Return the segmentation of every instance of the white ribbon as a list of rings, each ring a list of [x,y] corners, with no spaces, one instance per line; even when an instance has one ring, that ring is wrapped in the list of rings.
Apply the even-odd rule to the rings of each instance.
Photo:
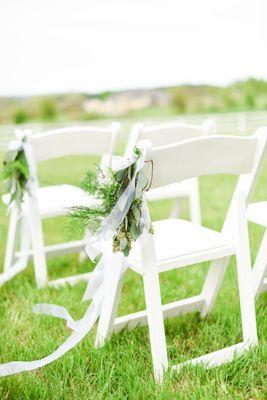
[[[29,179],[27,183],[27,191],[29,192],[24,194],[24,199],[25,205],[23,208],[14,201],[8,206],[8,214],[11,212],[15,213],[18,220],[21,219],[21,224],[20,233],[21,237],[20,246],[20,256],[11,268],[0,275],[0,286],[11,279],[16,275],[27,267],[31,244],[29,228],[29,223],[28,196],[34,196],[38,187],[38,182],[36,166],[34,162],[31,145],[28,140],[32,133],[27,129],[16,129],[14,133],[16,138],[9,143],[9,151],[23,150],[26,158],[29,170]],[[8,199],[11,197],[16,187],[12,187]]]
[[[146,155],[144,149],[137,161],[135,175],[127,188],[120,198],[108,217],[103,220],[99,229],[95,235],[89,239],[86,249],[88,256],[93,259],[102,252],[102,255],[94,271],[86,289],[83,300],[93,299],[82,319],[75,321],[71,316],[65,307],[49,304],[41,304],[34,306],[33,312],[40,314],[45,314],[66,320],[67,326],[73,330],[71,336],[56,350],[48,356],[36,361],[24,362],[21,361],[11,362],[0,365],[0,376],[12,375],[20,372],[33,370],[44,366],[58,359],[82,340],[89,332],[100,315],[105,292],[109,286],[109,280],[111,275],[118,281],[124,273],[126,269],[126,259],[119,253],[113,253],[111,238],[127,214],[134,198],[135,192],[135,181],[136,175],[140,172],[144,165]],[[149,229],[150,223],[147,208],[143,206],[142,211],[142,221],[146,222],[145,228]],[[124,169],[128,161],[122,158],[119,166],[117,157],[115,161],[118,169]],[[134,159],[129,162],[134,162]]]

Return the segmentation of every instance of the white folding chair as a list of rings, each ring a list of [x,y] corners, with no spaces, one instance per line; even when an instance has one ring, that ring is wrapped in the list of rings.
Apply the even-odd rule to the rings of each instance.
[[[192,125],[179,122],[174,122],[150,126],[144,126],[139,123],[134,125],[129,137],[125,152],[125,156],[128,156],[132,151],[136,143],[140,140],[149,139],[154,147],[163,146],[197,137],[204,136],[210,134],[213,128],[213,123],[211,120],[207,120],[201,125]],[[150,190],[147,196],[148,201],[153,201],[167,199],[174,199],[174,203],[170,215],[171,218],[180,216],[182,209],[183,200],[188,198],[189,202],[190,219],[194,222],[201,224],[201,213],[198,178],[193,178],[195,179],[186,180],[182,182],[176,182],[170,185],[163,187]]]
[[[154,161],[152,188],[156,189],[183,180],[204,175],[221,174],[234,174],[240,176],[222,231],[218,232],[188,221],[179,219],[166,219],[153,223],[155,233],[147,238],[141,237],[135,243],[128,259],[128,266],[143,277],[146,306],[146,310],[116,318],[115,315],[122,282],[109,281],[109,290],[105,292],[95,345],[101,346],[112,332],[148,324],[152,357],[155,377],[158,382],[162,380],[164,371],[168,366],[166,343],[163,319],[198,310],[204,317],[210,311],[231,255],[236,257],[243,337],[242,342],[172,367],[173,370],[179,371],[184,365],[201,363],[207,367],[213,367],[232,360],[235,354],[241,354],[251,346],[257,344],[257,334],[253,290],[251,283],[251,266],[246,214],[246,205],[255,181],[263,155],[266,138],[256,136],[250,137],[214,136],[197,138],[163,147],[153,148],[147,159]],[[161,301],[159,278],[159,273],[203,262],[211,259],[211,264],[201,293],[193,297],[163,305]]]
[[[23,213],[27,212],[29,222],[30,238],[32,250],[29,255],[33,257],[35,276],[38,287],[42,287],[48,284],[51,286],[58,286],[67,282],[72,283],[81,280],[87,280],[90,275],[89,273],[85,273],[48,282],[46,256],[60,255],[83,251],[85,244],[85,239],[76,241],[47,246],[44,245],[42,225],[42,219],[47,218],[65,215],[69,212],[70,207],[82,205],[86,206],[92,204],[93,199],[77,186],[65,184],[50,186],[38,187],[33,196],[28,196],[22,206],[22,214],[15,208],[11,211],[4,266],[4,273],[12,268],[18,258],[21,254],[16,251],[18,239],[18,234],[20,222]],[[76,155],[95,155],[102,156],[102,164],[109,165],[115,146],[120,127],[120,123],[113,123],[110,127],[106,128],[92,127],[75,127],[58,129],[35,135],[30,138],[33,151],[33,161],[37,164],[43,161],[49,160],[65,156]]]
[[[253,268],[253,280],[254,294],[256,299],[259,295],[259,294],[267,290],[267,201],[260,201],[262,202],[251,203],[248,207],[248,213],[247,211],[248,220],[265,228],[264,234]]]

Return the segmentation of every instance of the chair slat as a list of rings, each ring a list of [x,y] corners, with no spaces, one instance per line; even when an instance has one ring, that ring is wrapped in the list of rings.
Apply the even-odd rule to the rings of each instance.
[[[75,127],[58,129],[31,136],[31,141],[33,148],[34,158],[37,163],[51,159],[73,155],[102,155],[105,153],[111,154],[115,144],[119,124],[114,123],[110,128],[82,127]]]
[[[254,161],[255,151],[258,142],[256,137],[249,137],[211,136],[209,137],[195,138],[184,142],[162,147],[154,148],[149,156],[153,161],[153,178],[151,188],[156,188],[187,179],[204,175],[221,174],[225,173],[238,175],[250,172]]]

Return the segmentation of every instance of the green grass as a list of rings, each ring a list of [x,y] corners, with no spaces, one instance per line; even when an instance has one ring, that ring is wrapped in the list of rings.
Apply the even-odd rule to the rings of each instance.
[[[206,371],[202,367],[185,369],[178,375],[167,374],[163,387],[156,386],[153,378],[147,326],[130,332],[125,331],[113,336],[111,340],[104,348],[96,350],[93,346],[95,329],[76,347],[57,361],[37,371],[0,379],[0,399],[95,399],[228,399],[265,399],[267,395],[266,382],[267,375],[266,366],[267,357],[266,336],[267,295],[263,293],[259,298],[256,305],[259,339],[259,346],[242,358],[236,359],[230,364]],[[56,349],[70,334],[63,321],[44,316],[34,315],[31,310],[33,305],[39,302],[50,302],[66,306],[78,320],[82,316],[88,304],[80,302],[86,283],[81,283],[72,288],[68,286],[60,289],[47,288],[43,290],[37,290],[34,279],[32,264],[28,269],[0,288],[0,361],[5,362],[13,360],[31,360],[43,357]],[[181,361],[231,345],[241,340],[241,326],[235,264],[232,259],[225,277],[214,308],[208,319],[202,320],[197,312],[165,321],[166,333],[171,366]],[[207,226],[220,230],[236,180],[232,177],[219,176],[201,179],[201,197],[203,208],[203,222]],[[208,265],[204,264],[183,270],[169,272],[161,276],[161,282],[163,303],[199,293]],[[88,167],[92,167],[92,160],[85,157],[58,160],[41,165],[41,180],[43,184],[54,184],[58,182],[66,182],[78,184],[82,175]],[[120,315],[141,309],[145,306],[141,278],[131,272],[127,272],[123,289],[119,311]],[[92,267],[88,260],[82,265],[78,263],[77,255],[60,258],[55,258],[49,261],[49,275],[54,278],[88,270]],[[45,222],[45,236],[48,243],[73,238],[64,217]],[[0,263],[3,264],[7,225],[6,210],[0,205]],[[167,216],[171,203],[167,201],[153,204],[151,210],[153,219],[163,218]],[[254,226],[250,226],[252,256],[254,260],[262,235],[262,229]],[[266,199],[267,164],[256,190],[255,199]],[[187,210],[185,206],[184,216],[187,217]]]

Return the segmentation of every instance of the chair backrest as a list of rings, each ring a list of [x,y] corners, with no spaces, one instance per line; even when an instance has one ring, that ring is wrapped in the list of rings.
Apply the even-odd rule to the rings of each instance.
[[[201,125],[197,125],[187,124],[179,122],[173,122],[161,124],[150,126],[144,126],[143,124],[139,123],[133,125],[127,144],[125,151],[125,157],[129,156],[137,142],[141,140],[147,140],[151,141],[153,147],[165,146],[173,143],[177,143],[181,141],[187,140],[191,138],[204,136],[209,135],[213,127],[213,123],[211,120],[207,120]]]
[[[236,192],[244,192],[246,201],[248,202],[256,181],[265,151],[267,135],[267,128],[260,128],[253,136],[247,137],[225,136],[211,136],[191,139],[186,141],[166,146],[158,147],[153,148],[151,142],[147,141],[142,141],[138,143],[138,147],[145,146],[148,151],[148,155],[147,160],[153,161],[146,166],[148,175],[152,173],[151,188],[157,188],[180,181],[205,175],[224,174],[232,174],[240,176],[234,197],[236,197]]]
[[[57,129],[31,136],[30,140],[32,145],[34,161],[37,163],[48,160],[65,156],[76,155],[82,155],[86,154],[103,156],[103,154],[107,154],[111,156],[114,150],[120,128],[120,124],[116,122],[107,128],[93,127],[74,127]]]

